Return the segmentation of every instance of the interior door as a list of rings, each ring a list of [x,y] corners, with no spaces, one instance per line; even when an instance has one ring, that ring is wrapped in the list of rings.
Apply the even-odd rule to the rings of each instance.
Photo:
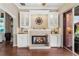
[[[63,18],[63,33],[64,37],[63,35],[64,46],[71,50],[72,50],[72,35],[73,31],[72,28],[73,30],[72,22],[73,24],[72,19],[72,10],[68,10],[70,11],[65,12]]]

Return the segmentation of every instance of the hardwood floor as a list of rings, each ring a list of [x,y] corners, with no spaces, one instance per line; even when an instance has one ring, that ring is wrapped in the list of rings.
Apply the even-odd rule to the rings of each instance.
[[[11,46],[13,45],[9,44],[3,43],[5,44],[0,44],[0,56],[74,56],[74,54],[73,54],[67,50],[63,48],[58,48],[44,49],[34,49],[30,50],[27,48],[21,48],[13,47]]]

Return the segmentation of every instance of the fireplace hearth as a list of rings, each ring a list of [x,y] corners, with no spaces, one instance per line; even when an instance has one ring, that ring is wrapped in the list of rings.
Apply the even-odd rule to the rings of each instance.
[[[48,37],[47,39],[48,36],[46,35],[44,36],[32,36],[32,44],[48,44],[48,39],[47,41]]]

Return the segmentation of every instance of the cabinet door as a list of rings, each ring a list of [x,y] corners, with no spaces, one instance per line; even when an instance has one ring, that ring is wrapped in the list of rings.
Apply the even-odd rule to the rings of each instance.
[[[17,46],[20,47],[27,47],[28,45],[28,41],[27,43],[28,37],[27,35],[23,35],[19,34],[21,35],[17,35]]]
[[[20,27],[23,28],[28,28],[29,26],[29,13],[27,12],[20,12]]]
[[[50,39],[51,37],[50,42],[51,47],[57,47],[57,36],[51,36]]]
[[[17,45],[18,47],[22,47],[22,42],[21,37],[18,36],[17,39]]]
[[[20,27],[23,27],[24,25],[24,13],[22,12],[20,12]]]
[[[56,11],[54,14],[54,19],[53,17],[54,21],[54,26],[58,26],[58,13]]]
[[[49,15],[49,28],[55,27],[58,26],[58,12],[51,12]]]
[[[56,46],[61,47],[62,47],[63,44],[61,43],[63,43],[60,35],[59,34],[57,38],[58,38],[57,42],[58,40],[58,45]]]
[[[27,47],[28,46],[27,37],[23,37],[22,40],[22,47]]]
[[[57,36],[57,47],[60,47],[61,43],[59,36],[58,34]]]

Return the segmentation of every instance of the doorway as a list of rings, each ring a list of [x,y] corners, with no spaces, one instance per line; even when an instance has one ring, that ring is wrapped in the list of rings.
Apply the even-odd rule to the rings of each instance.
[[[78,55],[79,53],[79,6],[78,6],[74,8],[74,50]]]
[[[72,14],[72,9],[68,11],[63,14],[63,46],[68,49],[72,51],[72,39],[73,33],[72,35],[73,31],[73,29],[72,31],[73,27],[72,22],[73,24],[72,20],[73,21],[72,17],[73,19]]]
[[[9,44],[13,44],[13,18],[7,13],[5,13],[5,42]]]
[[[0,45],[2,46],[7,44],[4,43],[8,43],[12,45],[13,45],[13,18],[6,12],[1,9],[0,10]]]

